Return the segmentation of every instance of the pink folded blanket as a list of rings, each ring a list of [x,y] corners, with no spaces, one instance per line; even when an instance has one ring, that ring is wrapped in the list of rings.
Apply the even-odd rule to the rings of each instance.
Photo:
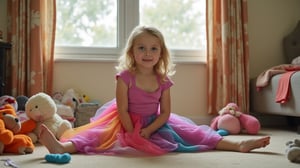
[[[289,97],[290,91],[290,80],[291,76],[297,71],[288,71],[288,72],[283,73],[278,82],[278,86],[276,94],[276,98],[275,99],[276,103],[280,103],[282,104],[287,102]]]
[[[257,91],[259,91],[264,87],[268,85],[271,78],[275,75],[280,74],[284,74],[280,77],[279,81],[276,95],[275,100],[278,103],[284,103],[288,101],[289,94],[290,90],[290,79],[291,77],[295,72],[300,70],[300,65],[286,64],[280,64],[282,65],[275,66],[263,72],[257,77],[256,84]]]
[[[257,77],[256,81],[256,85],[257,89],[260,89],[268,85],[271,78],[272,77],[275,75],[284,73],[288,71],[295,70],[300,70],[300,65],[286,64],[280,64],[282,65],[274,66],[272,67],[263,72]]]

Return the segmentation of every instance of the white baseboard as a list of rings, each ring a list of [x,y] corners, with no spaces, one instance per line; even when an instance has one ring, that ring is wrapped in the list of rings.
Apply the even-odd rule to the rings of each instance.
[[[190,119],[194,122],[199,125],[210,125],[211,122],[213,118],[213,116],[185,116]]]

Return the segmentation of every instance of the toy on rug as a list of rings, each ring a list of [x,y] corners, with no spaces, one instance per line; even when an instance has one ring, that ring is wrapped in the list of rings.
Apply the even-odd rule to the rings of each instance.
[[[6,159],[0,159],[2,161],[4,161],[4,166],[6,166],[14,168],[19,168],[19,166],[18,165],[14,163],[14,161],[8,158]]]
[[[38,137],[40,130],[40,126],[41,124],[45,124],[55,136],[59,139],[62,134],[67,130],[71,128],[72,128],[72,126],[70,122],[61,118],[57,113],[57,107],[54,101],[48,94],[41,92],[30,97],[26,103],[25,108],[26,115],[27,115],[29,119],[23,122],[22,123],[22,127],[21,132],[28,134],[34,143],[38,142]]]
[[[47,154],[45,157],[45,159],[47,162],[54,163],[62,164],[69,163],[71,159],[71,155],[68,153],[64,153],[62,154]]]
[[[253,116],[246,114],[243,113],[239,111],[239,107],[234,103],[228,103],[224,108],[219,111],[219,115],[213,119],[210,126],[215,130],[221,135],[224,136],[232,134],[238,134],[242,132],[242,131],[246,131],[247,134],[256,134],[259,132],[260,128],[260,122]]]
[[[13,106],[9,104],[7,104],[0,107],[0,154],[7,153],[21,154],[25,154],[32,153],[34,149],[34,145],[29,136],[23,134],[19,134],[20,128],[21,130],[21,125],[20,121],[17,116],[15,110]]]
[[[296,139],[293,141],[288,141],[286,144],[287,148],[286,149],[286,153],[288,160],[290,160],[292,162],[296,163],[300,163],[300,139]]]

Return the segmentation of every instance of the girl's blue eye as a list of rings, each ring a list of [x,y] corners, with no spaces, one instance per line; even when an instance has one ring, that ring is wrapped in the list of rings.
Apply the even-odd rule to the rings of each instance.
[[[152,52],[153,51],[159,50],[155,47],[151,48]]]
[[[138,47],[139,50],[144,51],[146,49],[142,46]]]

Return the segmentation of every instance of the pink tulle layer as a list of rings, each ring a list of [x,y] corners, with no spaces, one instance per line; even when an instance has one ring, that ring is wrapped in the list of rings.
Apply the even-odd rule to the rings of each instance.
[[[142,138],[139,133],[141,129],[149,124],[155,119],[156,115],[148,116],[141,116],[137,114],[131,114],[131,118],[134,125],[134,132],[130,133],[125,132],[118,117],[117,107],[115,103],[112,103],[90,120],[92,121],[90,123],[66,132],[61,139],[61,141],[72,141],[75,145],[78,152],[89,154],[106,154],[110,155],[121,154],[142,154],[161,155],[166,153],[175,151],[178,152],[191,152],[204,151],[214,149],[216,144],[223,138],[207,125],[197,125],[183,117],[172,113],[168,122],[163,126],[151,135],[149,139]]]

